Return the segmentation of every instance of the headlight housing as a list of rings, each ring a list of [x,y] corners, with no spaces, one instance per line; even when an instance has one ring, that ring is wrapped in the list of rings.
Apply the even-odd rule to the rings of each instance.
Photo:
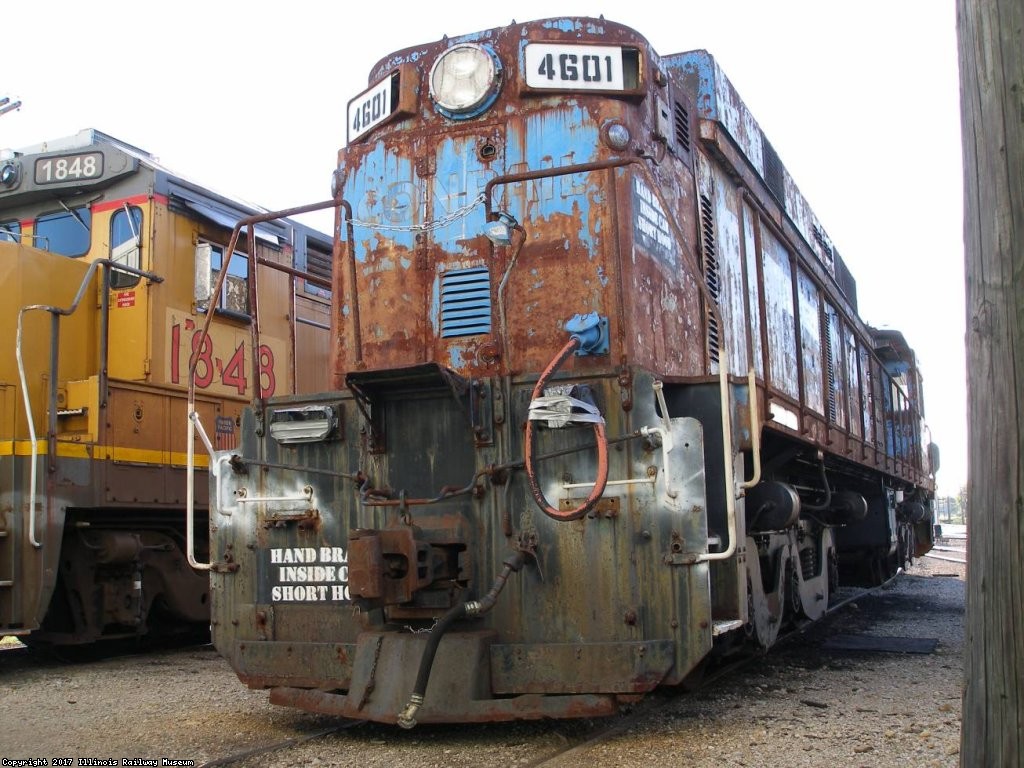
[[[20,167],[14,162],[4,162],[0,168],[0,185],[11,188],[16,187],[20,174]]]
[[[491,51],[479,45],[466,43],[454,46],[441,54],[433,64],[429,76],[430,94],[440,112],[446,116],[455,119],[466,119],[480,114],[492,104],[496,97],[500,86],[502,69],[500,62]]]

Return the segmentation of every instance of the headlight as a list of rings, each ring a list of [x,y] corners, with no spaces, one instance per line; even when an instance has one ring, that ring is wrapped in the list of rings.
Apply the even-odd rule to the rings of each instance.
[[[13,187],[19,179],[19,168],[17,164],[13,162],[6,162],[0,169],[0,183],[4,186]]]
[[[493,54],[479,45],[461,44],[448,49],[438,57],[430,71],[430,93],[442,114],[459,120],[474,116],[490,105],[496,96],[500,83],[501,65]]]

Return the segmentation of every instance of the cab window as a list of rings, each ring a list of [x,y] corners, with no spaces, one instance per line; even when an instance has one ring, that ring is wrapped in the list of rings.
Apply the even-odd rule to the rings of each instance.
[[[140,208],[125,205],[111,216],[110,261],[137,269],[141,268],[141,242],[142,212]],[[121,289],[135,286],[140,280],[139,276],[112,270],[110,284],[112,288]]]
[[[218,310],[231,314],[248,317],[249,313],[248,278],[248,259],[246,255],[236,251],[231,257],[227,266],[227,273],[220,298]],[[211,287],[215,285],[224,266],[224,248],[217,245],[212,245],[210,258],[211,276]]]
[[[14,221],[0,222],[0,242],[6,241],[15,242],[20,242],[21,231],[20,222],[16,220]]]
[[[57,254],[73,257],[83,256],[90,250],[91,212],[86,206],[43,215],[35,220],[35,244],[39,247]]]

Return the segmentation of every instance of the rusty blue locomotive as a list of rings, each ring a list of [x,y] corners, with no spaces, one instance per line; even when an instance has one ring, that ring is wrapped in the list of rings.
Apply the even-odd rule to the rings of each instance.
[[[874,330],[858,318],[856,281],[760,128],[712,56],[702,50],[660,57],[636,31],[603,19],[558,18],[503,27],[397,51],[372,67],[367,90],[347,103],[347,142],[334,173],[333,388],[320,394],[257,400],[243,417],[241,449],[213,454],[210,522],[213,634],[216,645],[248,686],[269,689],[272,702],[322,713],[402,724],[607,715],[658,687],[680,685],[719,647],[771,646],[787,624],[820,618],[839,583],[879,583],[931,546],[931,504],[938,455],[924,427],[921,378],[913,352],[899,332]]]

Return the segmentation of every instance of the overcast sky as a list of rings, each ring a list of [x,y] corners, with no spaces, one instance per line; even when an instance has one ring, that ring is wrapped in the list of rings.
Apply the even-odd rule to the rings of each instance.
[[[216,190],[274,209],[327,199],[337,150],[344,144],[345,103],[366,87],[369,68],[387,53],[407,46],[510,23],[559,15],[599,15],[636,28],[662,55],[699,48],[710,50],[735,85],[856,277],[861,314],[871,325],[900,329],[917,352],[924,373],[927,417],[943,457],[939,490],[953,494],[966,482],[966,435],[961,150],[954,0],[861,0],[857,2],[722,0],[665,4],[519,0],[513,4],[407,2],[369,3],[185,0],[164,3],[7,0],[5,17],[18,20],[4,35],[0,73],[0,95],[21,98],[21,110],[0,116],[0,147],[21,147],[94,127],[156,154],[165,165]]]

